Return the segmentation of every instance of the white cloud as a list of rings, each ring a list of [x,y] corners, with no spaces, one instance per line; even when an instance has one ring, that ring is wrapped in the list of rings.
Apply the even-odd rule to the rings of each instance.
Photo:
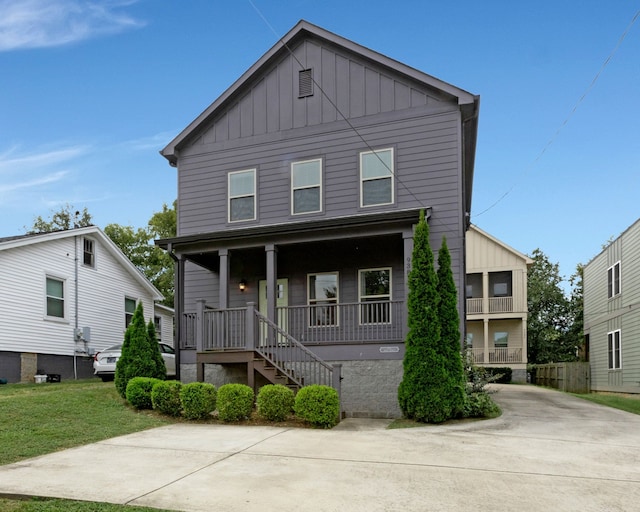
[[[162,132],[157,134],[126,141],[122,143],[122,146],[132,151],[159,151],[167,145],[179,132]]]
[[[7,184],[0,184],[0,194],[4,193],[13,192],[24,189],[38,187],[62,180],[68,173],[67,171],[58,171],[53,173],[27,180],[19,181]]]
[[[24,154],[19,154],[13,157],[18,150],[17,146],[0,153],[0,173],[9,174],[20,174],[31,170],[59,164],[81,156],[87,152],[87,146],[72,146],[64,148]]]
[[[98,36],[116,33],[129,29],[144,26],[143,22],[117,10],[132,4],[137,0],[0,0],[0,52],[24,48],[38,48],[65,45]]]

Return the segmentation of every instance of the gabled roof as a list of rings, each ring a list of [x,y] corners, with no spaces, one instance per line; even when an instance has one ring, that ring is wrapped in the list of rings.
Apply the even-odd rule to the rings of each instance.
[[[501,247],[507,251],[524,260],[527,266],[531,265],[535,262],[531,258],[496,238],[476,226],[472,224],[469,229],[470,231],[474,231],[485,237]]]
[[[322,39],[379,64],[420,83],[449,95],[455,99],[463,112],[465,135],[465,169],[467,173],[467,196],[471,198],[471,184],[477,134],[477,118],[479,106],[479,97],[427,74],[413,68],[305,21],[301,20],[217,99],[160,152],[173,166],[177,164],[179,149],[194,132],[214,118],[225,105],[236,96],[243,85],[262,72],[276,60],[289,53],[290,49],[298,40],[310,37]]]
[[[154,300],[163,300],[164,298],[158,290],[144,275],[124,254],[120,249],[97,225],[67,230],[60,230],[47,233],[41,233],[12,236],[0,238],[0,254],[3,250],[7,250],[71,237],[88,235],[95,239],[99,240],[102,246],[130,273],[132,277],[150,293]]]

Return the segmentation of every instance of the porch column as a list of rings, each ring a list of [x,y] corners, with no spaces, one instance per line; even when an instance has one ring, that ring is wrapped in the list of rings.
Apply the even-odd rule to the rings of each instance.
[[[484,346],[483,363],[489,363],[489,319],[485,318],[483,321],[484,332],[483,333],[484,342]]]
[[[520,363],[527,363],[528,359],[527,353],[528,349],[527,330],[527,320],[526,316],[521,319],[522,339],[522,344],[521,342],[522,349],[522,353]]]
[[[277,286],[277,249],[274,244],[265,245],[266,259],[266,278],[267,300],[267,318],[273,322],[277,322],[276,314]]]
[[[220,249],[218,253],[220,266],[219,275],[219,309],[227,309],[229,306],[229,286],[230,264],[230,255],[228,249]]]
[[[482,277],[482,310],[483,314],[489,314],[489,297],[490,293],[489,286],[489,276],[488,272],[483,272]]]

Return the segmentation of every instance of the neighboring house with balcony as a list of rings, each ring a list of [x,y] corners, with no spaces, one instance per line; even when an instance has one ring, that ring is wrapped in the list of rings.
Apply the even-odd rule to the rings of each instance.
[[[2,285],[0,296],[0,377],[11,382],[33,382],[33,376],[40,370],[48,374],[58,374],[63,379],[92,377],[93,373],[91,354],[123,341],[125,330],[138,302],[142,302],[147,321],[154,318],[164,342],[172,343],[173,315],[171,308],[155,307],[155,301],[162,300],[162,295],[98,227],[90,226],[75,229],[0,238],[0,281]]]
[[[398,417],[397,388],[401,380],[407,320],[407,275],[411,267],[414,227],[423,209],[430,224],[432,248],[438,249],[445,234],[452,257],[452,270],[459,290],[464,284],[464,244],[470,209],[479,104],[479,97],[302,20],[160,152],[178,169],[177,237],[156,242],[176,259],[176,327],[180,377],[183,381],[204,380],[215,383],[244,382],[256,388],[265,382],[281,382],[296,387],[317,382],[339,388],[343,413],[352,416]],[[459,298],[460,319],[464,318],[463,297]]]
[[[607,246],[583,268],[584,328],[586,353],[590,366],[591,390],[596,391],[640,394],[640,218]]]
[[[466,344],[471,351],[475,364],[482,367],[508,367],[512,369],[512,380],[518,382],[526,382],[527,346],[527,269],[533,264],[533,260],[480,229],[473,224],[467,232],[466,249]]]

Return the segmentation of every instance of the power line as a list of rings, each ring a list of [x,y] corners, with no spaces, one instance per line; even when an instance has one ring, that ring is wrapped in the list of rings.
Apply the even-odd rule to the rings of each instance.
[[[547,150],[560,134],[561,130],[565,127],[580,105],[591,91],[599,78],[621,45],[627,35],[636,21],[640,16],[640,9],[633,17],[631,21],[619,39],[617,43],[600,68],[585,91],[578,100],[568,115],[531,164],[522,174],[519,180],[515,183],[492,204],[487,208],[476,215],[478,217],[491,210],[510,194],[515,188],[525,177],[538,162]]]

